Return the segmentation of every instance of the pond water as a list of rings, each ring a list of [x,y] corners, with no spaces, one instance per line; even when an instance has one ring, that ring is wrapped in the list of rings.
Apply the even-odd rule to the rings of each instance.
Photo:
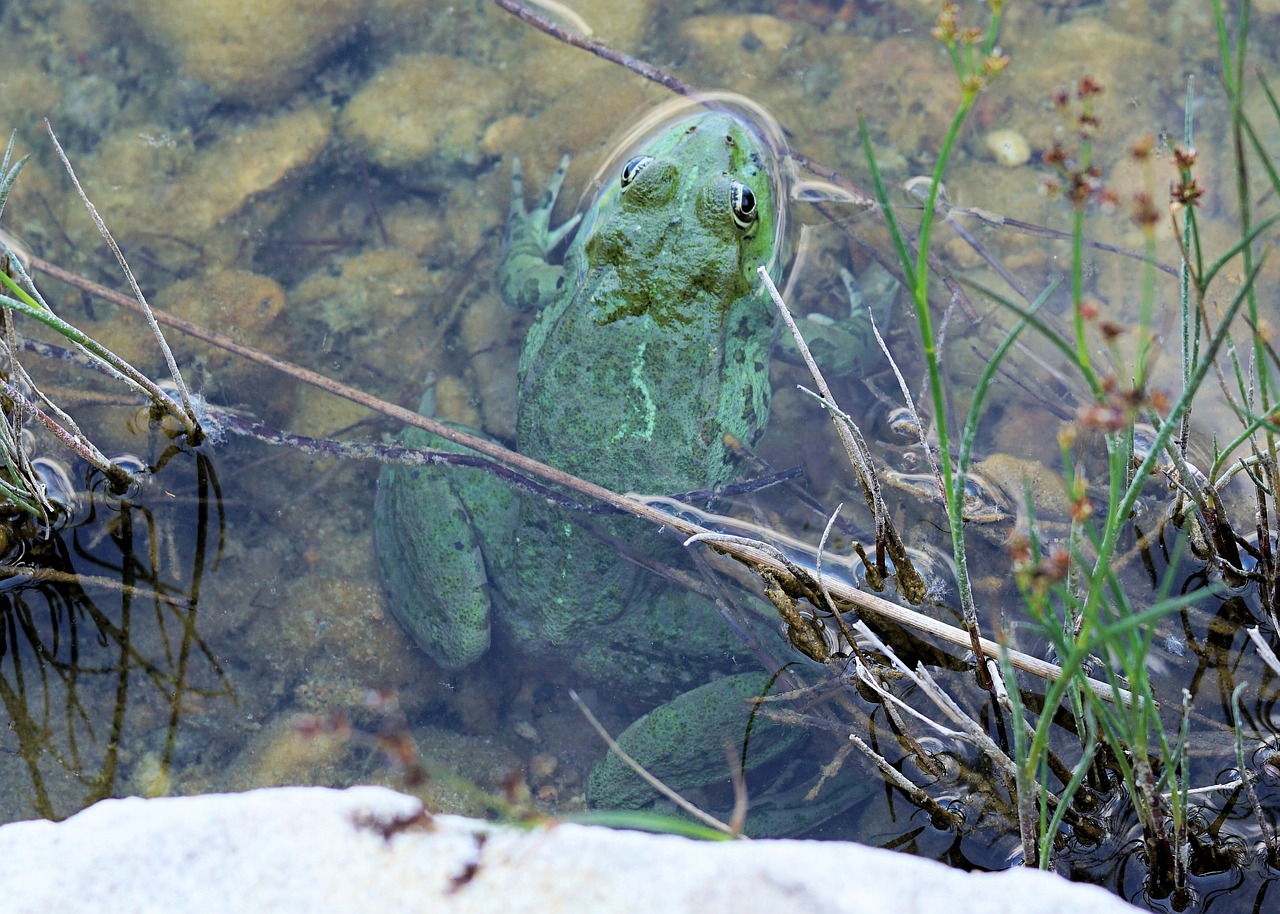
[[[517,355],[531,318],[502,304],[496,280],[514,156],[520,156],[531,200],[565,153],[572,157],[556,223],[594,196],[593,176],[627,129],[670,94],[631,72],[544,35],[489,3],[392,0],[122,0],[91,4],[46,0],[4,7],[0,115],[30,159],[4,212],[4,225],[40,258],[118,289],[125,285],[55,157],[41,121],[47,118],[156,307],[410,409],[433,382],[439,415],[513,444]],[[7,558],[79,574],[75,584],[18,576],[5,582],[0,631],[0,821],[69,815],[100,797],[239,790],[262,785],[383,783],[420,793],[435,810],[484,815],[497,797],[559,815],[584,810],[586,778],[605,750],[568,695],[572,687],[615,734],[654,701],[526,656],[506,643],[464,670],[443,670],[396,623],[382,585],[371,532],[378,464],[275,447],[230,433],[194,452],[178,450],[109,381],[32,361],[32,369],[107,454],[135,453],[158,468],[145,487],[120,499],[64,454],[84,493],[76,517],[54,539]],[[1010,68],[980,95],[946,176],[948,200],[975,213],[938,229],[934,249],[951,276],[1032,299],[1068,269],[1070,246],[1008,222],[1068,230],[1071,205],[1044,189],[1059,174],[1044,154],[1075,138],[1054,97],[1088,75],[1097,83],[1095,161],[1116,204],[1089,209],[1089,238],[1139,252],[1145,235],[1130,217],[1135,192],[1165,200],[1191,79],[1205,246],[1223,250],[1236,236],[1228,128],[1211,8],[1201,2],[1134,0],[1120,4],[1010,3],[1000,37]],[[741,94],[775,115],[792,150],[868,189],[856,119],[865,118],[880,168],[891,187],[931,170],[960,96],[954,70],[930,32],[939,8],[919,0],[572,3],[602,41],[661,67],[697,89]],[[1258,605],[1246,595],[1208,598],[1161,622],[1152,665],[1162,703],[1174,709],[1186,687],[1197,728],[1187,774],[1195,787],[1229,781],[1236,764],[1227,698],[1245,681],[1246,752],[1276,738],[1275,682],[1242,632]],[[937,781],[933,798],[966,816],[963,828],[941,828],[855,755],[832,767],[827,795],[845,793],[842,811],[806,832],[894,847],[970,868],[1005,868],[1022,850],[980,759],[945,736],[929,736],[971,776]],[[802,481],[705,506],[815,544],[836,504],[861,505],[847,461],[824,413],[795,386],[810,383],[802,369],[775,359],[771,423],[755,449],[762,468],[803,470]],[[1084,400],[1050,347],[1030,339],[998,386],[977,447],[993,480],[1019,492],[1027,466],[1049,467],[1036,502],[1046,524],[1062,521],[1057,431]],[[298,434],[351,442],[391,440],[400,423],[176,332],[169,337],[189,378],[210,403]],[[863,206],[831,198],[794,205],[797,245],[786,294],[799,312],[847,313],[841,267],[868,279],[893,258],[878,219]],[[1248,803],[1228,791],[1198,804],[1195,908],[1260,911],[1276,875],[1253,851],[1259,832]],[[855,694],[802,711],[830,728],[747,784],[767,810],[766,784],[795,804],[855,730],[922,784],[941,776],[913,769],[877,702]],[[1117,799],[1101,814],[1105,837],[1063,846],[1060,868],[1147,905],[1133,811]],[[60,314],[156,377],[165,366],[137,315],[36,275]],[[987,631],[1020,629],[1002,522],[972,526],[974,581]],[[878,352],[832,380],[836,398],[868,429],[887,464],[904,469],[879,420],[901,397],[886,362]],[[975,292],[975,313],[951,318],[946,359],[959,415],[1008,313]],[[1116,326],[1136,324],[1144,276],[1139,260],[1092,248],[1084,259],[1086,292]],[[942,512],[898,487],[891,498],[910,546],[934,557],[940,617],[955,623]],[[1161,343],[1151,388],[1180,391],[1175,279],[1158,275],[1154,327]],[[912,319],[900,308],[884,328],[916,398],[926,400]],[[754,655],[799,662],[775,624],[738,618],[755,636],[728,665],[758,668]],[[1280,12],[1263,5],[1252,22],[1251,62],[1274,74]],[[983,704],[961,662],[910,644],[980,717]],[[1206,397],[1193,418],[1199,442],[1239,431],[1228,405]],[[1194,561],[1169,571],[1162,557],[1132,573],[1197,588]],[[1256,786],[1272,831],[1280,811],[1280,777]],[[1164,222],[1156,232],[1161,263],[1176,264],[1178,248]],[[1265,320],[1278,322],[1267,266],[1260,283]],[[1132,362],[1136,334],[1120,335],[1109,355]],[[1150,135],[1155,162],[1137,163],[1129,150]],[[730,803],[727,786],[698,796],[720,810]],[[1053,320],[1066,320],[1061,288],[1045,305]],[[869,529],[867,514],[848,507],[850,530]],[[1229,504],[1251,516],[1243,489]],[[985,7],[960,16],[985,25]],[[1261,142],[1280,137],[1271,118]]]

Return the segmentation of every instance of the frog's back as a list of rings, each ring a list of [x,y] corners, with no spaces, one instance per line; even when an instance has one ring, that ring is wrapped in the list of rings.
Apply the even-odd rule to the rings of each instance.
[[[757,439],[767,417],[770,391],[767,366],[771,316],[765,304],[756,298],[742,303],[742,322],[757,325],[747,336],[727,338],[715,328],[699,327],[688,332],[656,332],[648,315],[625,317],[601,330],[584,311],[569,309],[549,332],[552,340],[574,340],[574,345],[548,344],[541,357],[526,364],[522,379],[519,433],[521,451],[616,490],[677,493],[726,482],[733,472],[725,435],[749,443]]]

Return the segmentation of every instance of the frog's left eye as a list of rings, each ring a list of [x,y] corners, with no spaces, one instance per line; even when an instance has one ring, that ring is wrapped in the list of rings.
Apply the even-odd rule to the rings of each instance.
[[[640,155],[634,157],[627,161],[623,167],[621,174],[620,182],[623,189],[627,188],[643,170],[653,163],[654,157],[647,155]]]
[[[739,229],[744,231],[750,228],[757,220],[758,216],[756,196],[749,186],[740,181],[735,180],[730,183],[730,199],[732,216],[735,224]]]

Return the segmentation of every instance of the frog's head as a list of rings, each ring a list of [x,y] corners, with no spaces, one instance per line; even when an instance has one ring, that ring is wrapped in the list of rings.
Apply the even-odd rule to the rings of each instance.
[[[644,143],[621,164],[586,219],[585,269],[592,277],[601,323],[632,315],[648,314],[662,327],[701,321],[708,312],[718,316],[758,286],[757,267],[776,267],[780,246],[779,166],[776,151],[751,121],[727,111],[705,111],[680,119]]]

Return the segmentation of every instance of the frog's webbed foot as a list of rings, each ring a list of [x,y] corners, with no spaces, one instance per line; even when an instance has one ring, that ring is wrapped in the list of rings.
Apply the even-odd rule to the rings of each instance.
[[[901,286],[890,273],[878,264],[872,264],[856,279],[849,270],[841,269],[840,276],[849,304],[848,316],[838,319],[819,314],[797,316],[797,324],[816,362],[822,370],[835,376],[850,376],[865,370],[867,361],[877,359],[878,346],[872,327],[872,316],[882,335],[886,333]],[[799,362],[799,354],[791,337],[784,334],[780,355],[788,361]]]
[[[504,299],[514,307],[524,310],[533,310],[546,304],[554,297],[562,272],[560,266],[547,263],[549,256],[578,226],[582,215],[577,214],[556,228],[551,227],[551,215],[566,175],[570,158],[564,155],[537,205],[527,211],[525,206],[523,173],[519,158],[512,159],[512,192],[504,243],[504,255],[500,273],[501,290]]]
[[[803,833],[858,803],[881,787],[879,780],[846,771],[843,778],[820,793],[814,789],[817,768],[802,746],[809,733],[804,726],[752,713],[753,702],[771,688],[772,677],[764,673],[742,673],[724,677],[679,696],[638,719],[618,737],[618,746],[671,789],[681,792],[729,779],[723,746],[742,746],[749,727],[749,748],[745,763],[750,788],[750,772],[769,763],[786,762],[768,770],[770,785],[752,797],[745,830],[751,835],[776,836]],[[613,753],[592,769],[587,786],[588,803],[596,808],[639,809],[657,798],[657,793]]]
[[[518,157],[512,158],[512,194],[508,217],[506,243],[511,245],[515,231],[521,231],[541,241],[541,250],[545,254],[555,249],[576,227],[580,221],[581,213],[575,215],[555,229],[550,229],[550,218],[567,174],[570,158],[566,153],[561,159],[544,192],[542,198],[532,210],[525,209],[522,165]]]

